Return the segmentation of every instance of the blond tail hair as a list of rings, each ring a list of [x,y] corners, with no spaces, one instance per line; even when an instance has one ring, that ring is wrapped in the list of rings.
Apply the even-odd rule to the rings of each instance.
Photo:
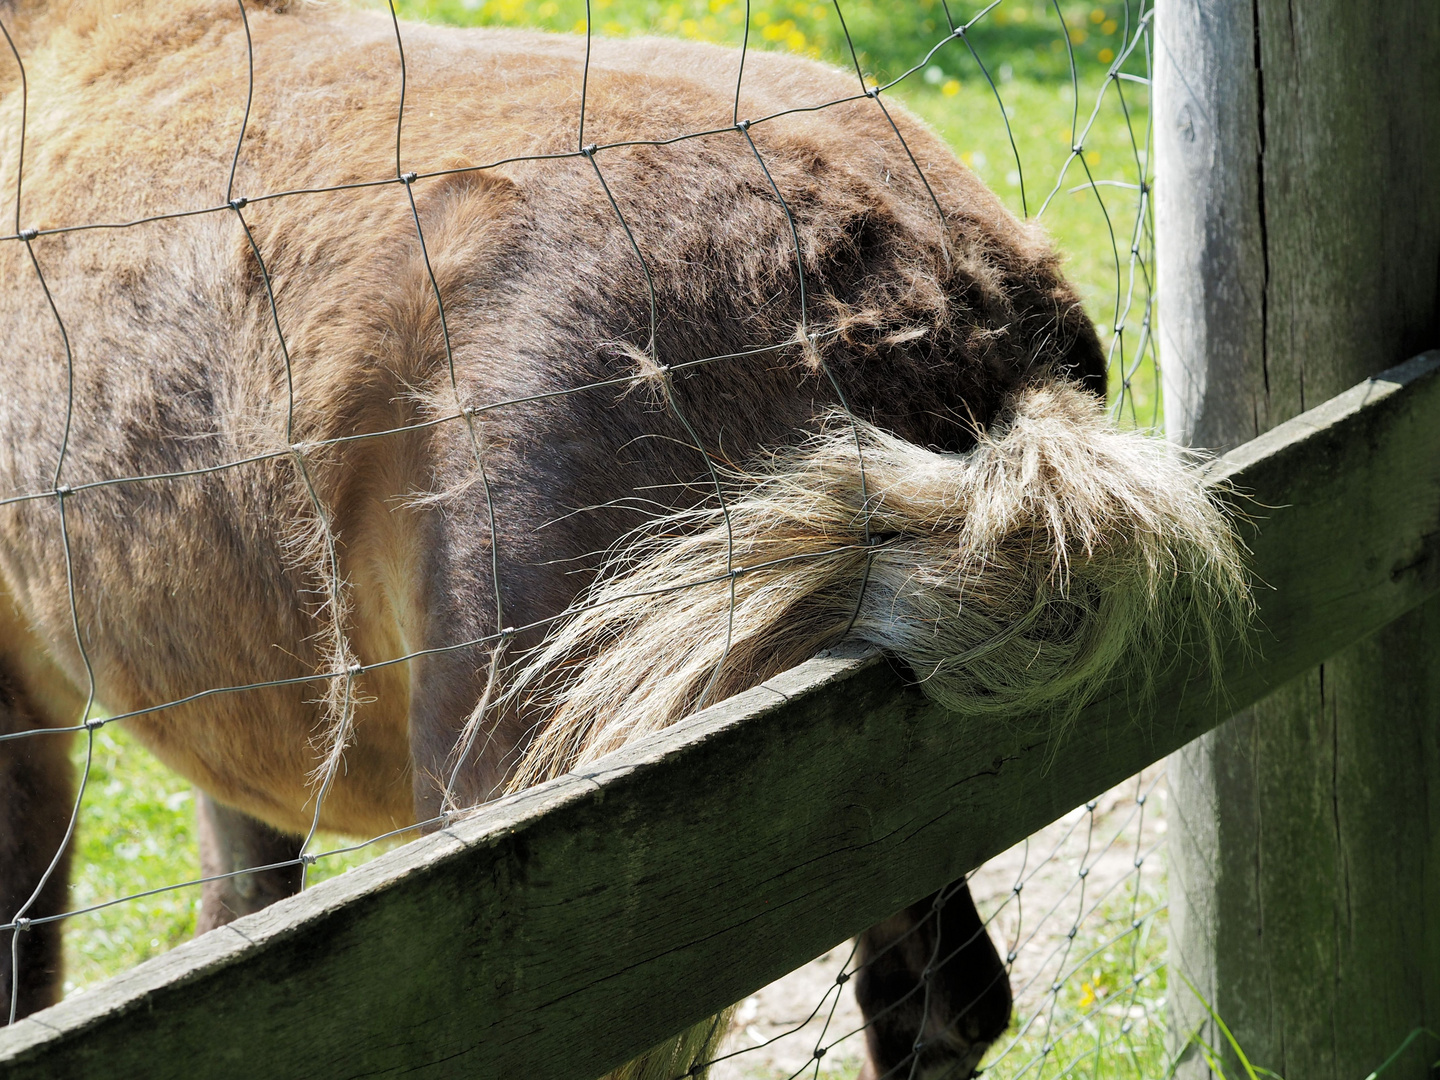
[[[928,697],[963,717],[1072,719],[1123,661],[1142,692],[1158,669],[1188,650],[1213,666],[1222,647],[1247,623],[1251,609],[1242,549],[1227,514],[1205,488],[1195,458],[1151,435],[1116,430],[1094,396],[1066,382],[1021,390],[965,453],[937,453],[841,417],[806,445],[778,455],[762,474],[734,478],[724,503],[661,517],[621,540],[593,584],[549,636],[508,674],[507,706],[542,719],[509,781],[512,791],[554,777],[782,671],[847,636],[877,645],[905,661]],[[725,1025],[709,1021],[627,1066],[623,1076],[678,1075],[710,1058]]]

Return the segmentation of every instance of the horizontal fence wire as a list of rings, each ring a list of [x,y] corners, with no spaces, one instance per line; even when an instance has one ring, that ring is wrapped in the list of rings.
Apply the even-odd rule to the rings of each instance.
[[[1150,0],[1131,0],[1090,9],[1018,0],[996,0],[959,18],[960,5],[915,1],[939,19],[934,34],[909,65],[883,79],[867,70],[866,40],[854,40],[846,17],[864,4],[799,5],[785,21],[743,3],[732,125],[614,142],[586,142],[591,37],[602,30],[590,1],[572,6],[586,46],[573,143],[472,165],[444,167],[406,155],[406,32],[393,0],[387,0],[398,70],[393,175],[265,192],[236,191],[254,97],[255,47],[245,0],[236,0],[246,37],[247,94],[221,201],[121,220],[26,226],[24,191],[29,77],[17,42],[0,22],[19,73],[22,100],[12,229],[0,241],[23,245],[63,348],[67,394],[52,481],[47,487],[0,493],[0,508],[52,502],[62,542],[74,645],[85,671],[84,705],[71,724],[0,732],[0,743],[80,736],[79,777],[62,844],[28,898],[0,922],[9,937],[12,987],[19,985],[25,935],[39,927],[235,877],[349,860],[445,822],[464,808],[454,801],[455,778],[474,752],[485,708],[456,750],[440,814],[366,839],[320,843],[323,806],[353,738],[358,678],[378,670],[448,653],[488,652],[487,702],[510,642],[577,612],[507,625],[499,544],[490,543],[494,632],[361,663],[347,635],[348,596],[330,515],[311,474],[327,449],[450,427],[464,433],[483,495],[491,538],[499,537],[485,424],[497,412],[575,395],[653,389],[693,446],[699,481],[731,529],[720,447],[705,446],[675,392],[677,384],[712,366],[812,357],[853,433],[862,493],[864,543],[778,559],[743,562],[730,532],[725,572],[603,602],[729,583],[730,601],[724,651],[695,707],[706,704],[730,653],[737,584],[747,573],[854,549],[870,558],[889,541],[871,533],[864,450],[856,415],[819,347],[841,332],[814,318],[807,295],[805,257],[791,207],[753,134],[759,128],[850,103],[869,102],[879,110],[944,227],[945,211],[885,101],[891,95],[925,91],[942,104],[957,82],[938,65],[973,64],[994,111],[966,122],[1003,132],[1015,168],[1006,177],[1022,215],[1047,223],[1058,200],[1078,193],[1092,198],[1101,224],[1090,255],[1107,270],[1097,314],[1108,358],[1113,414],[1130,425],[1157,426],[1160,403],[1152,300],[1153,222],[1148,89],[1152,48]],[[230,215],[254,257],[285,375],[285,440],[274,447],[193,468],[70,481],[67,467],[76,408],[75,363],[67,321],[80,315],[58,307],[44,261],[46,240],[100,230],[131,230],[206,215]],[[215,686],[114,714],[102,711],[78,598],[89,585],[77,577],[68,518],[95,491],[127,485],[182,484],[237,470],[288,467],[305,495],[323,559],[314,618],[325,664],[302,675]],[[533,163],[574,161],[592,172],[596,202],[608,207],[645,281],[648,325],[635,370],[593,382],[477,402],[466,401],[457,378],[445,293],[435,275],[414,190],[430,181]],[[295,859],[86,899],[65,911],[33,913],[92,799],[97,752],[108,761],[134,744],[112,740],[105,728],[214,697],[290,687],[321,701],[332,735],[316,755],[311,826]],[[978,896],[989,935],[1006,944],[1005,967],[1018,1003],[1017,1019],[985,1065],[997,1076],[1061,1076],[1096,1065],[1105,1055],[1152,1053],[1165,981],[1156,928],[1165,921],[1161,874],[1141,875],[1153,863],[1155,774],[1138,778],[1124,817],[1091,804],[1060,822],[1064,834],[1027,840],[1007,894]],[[406,201],[444,343],[453,407],[412,423],[311,441],[295,437],[295,382],[283,303],[245,211],[261,204],[393,187]],[[647,259],[606,172],[611,155],[637,148],[663,149],[695,140],[739,140],[789,226],[799,294],[800,324],[793,336],[736,351],[673,362],[658,351],[659,302]],[[811,1009],[787,1031],[753,1040],[758,1023],[745,1002],[713,1068],[729,1077],[764,1050],[764,1075],[826,1071],[857,1059],[867,1024],[848,1019],[841,1001],[859,970],[852,947]],[[747,118],[740,114],[746,57],[758,41],[783,45],[798,21],[829,27],[836,59],[854,69],[856,92]],[[1002,25],[1061,46],[1064,74],[1046,89],[1065,98],[1069,113],[1064,161],[1038,190],[1019,147],[1030,119],[1008,97],[1014,84],[1010,62],[985,56]],[[1076,50],[1089,23],[1116,40],[1100,54],[1104,70],[1086,107]],[[1088,145],[1103,124],[1123,129],[1129,152],[1119,171],[1102,174]],[[1123,850],[1134,866],[1099,889],[1089,875]],[[810,1046],[804,1064],[786,1073],[774,1048],[795,1039]],[[970,891],[1014,861],[1009,854],[971,876]],[[1074,868],[1062,891],[1052,878],[1061,866]],[[736,7],[726,0],[708,5],[713,13]],[[942,967],[949,954],[934,956],[926,971]],[[19,994],[11,994],[9,1020],[15,1021]],[[1044,881],[1052,902],[1035,900]],[[918,1053],[905,1068],[916,1075]]]

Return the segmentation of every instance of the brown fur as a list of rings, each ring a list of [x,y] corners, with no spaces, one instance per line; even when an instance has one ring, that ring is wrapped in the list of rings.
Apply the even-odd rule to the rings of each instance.
[[[907,907],[862,935],[856,955],[856,999],[868,1021],[865,1031],[867,1058],[859,1080],[918,1078],[922,1080],[970,1076],[988,1047],[1008,1028],[1012,1003],[1008,975],[988,936],[965,883],[959,881]]]
[[[204,476],[91,488],[65,498],[78,617],[100,704],[119,714],[217,687],[307,676],[496,634],[492,544],[505,622],[523,628],[565,612],[597,555],[654,510],[683,511],[708,495],[706,464],[679,417],[716,459],[742,464],[815,435],[836,403],[831,374],[862,419],[935,451],[965,451],[1018,388],[1071,375],[1099,391],[1104,370],[1096,337],[1042,236],[1017,222],[929,131],[891,108],[944,211],[944,222],[880,109],[863,100],[756,125],[749,132],[796,220],[809,302],[801,311],[791,225],[740,131],[595,154],[653,276],[659,323],[651,354],[647,281],[586,157],[516,163],[419,181],[412,188],[445,310],[457,384],[404,187],[394,184],[252,202],[242,210],[269,273],[293,373],[293,413],[261,266],[232,210],[124,228],[41,236],[31,245],[68,333],[74,364],[73,418],[60,481],[69,485],[275,456]],[[69,226],[221,205],[246,93],[245,38],[236,6],[224,0],[123,4],[89,0],[56,17],[26,5],[12,19],[30,78],[21,228]],[[304,833],[315,814],[315,769],[343,723],[343,757],[319,813],[322,827],[368,836],[425,819],[439,809],[447,761],[485,686],[493,652],[478,644],[339,679],[218,695],[123,721],[162,759],[226,805],[283,833]],[[246,196],[394,177],[399,68],[389,18],[325,7],[250,11],[256,84],[233,194]],[[400,167],[424,172],[575,149],[583,43],[578,37],[405,27],[408,90]],[[15,724],[74,724],[89,687],[75,635],[55,498],[0,508],[1,665]],[[0,395],[0,498],[52,488],[68,409],[66,351],[24,243],[0,242],[0,322],[16,376]],[[595,42],[585,139],[601,144],[730,126],[737,53],[675,41]],[[0,746],[14,795],[0,829],[0,856],[66,800],[53,736]],[[739,114],[756,117],[854,94],[854,82],[806,60],[751,54]],[[481,411],[473,427],[451,420],[398,436],[313,445],[626,375],[645,359],[668,365],[787,342],[770,353],[693,368],[672,377],[675,408],[631,385]],[[471,804],[500,789],[536,717],[506,710],[459,778],[458,801]],[[0,220],[14,219],[20,123],[19,83],[10,75],[0,107]],[[24,812],[25,793],[50,785],[50,810]],[[498,530],[493,538],[475,445],[480,445]],[[336,540],[334,576],[315,498]],[[801,324],[818,335],[813,350],[794,344]],[[513,643],[517,654],[541,640],[538,628]],[[62,902],[52,889],[31,914]]]

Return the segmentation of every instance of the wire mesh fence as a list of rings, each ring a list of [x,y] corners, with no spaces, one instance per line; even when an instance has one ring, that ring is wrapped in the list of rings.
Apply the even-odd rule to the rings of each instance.
[[[1069,814],[969,875],[968,883],[989,934],[1001,950],[1014,998],[1014,1012],[1007,1030],[982,1061],[984,1074],[1004,1077],[1078,1075],[1162,1077],[1170,1066],[1163,1019],[1167,985],[1165,968],[1164,769],[1158,765]],[[853,985],[862,963],[849,942],[742,1002],[710,1075],[726,1078],[825,1076],[856,1076],[863,1065],[867,1020],[856,1002]],[[943,953],[931,961],[937,971],[946,958]],[[923,981],[916,981],[915,996],[924,994]]]
[[[0,242],[20,247],[63,357],[58,408],[43,420],[55,451],[41,470],[10,470],[0,509],[24,528],[56,531],[79,691],[74,714],[57,724],[14,723],[0,731],[0,743],[72,739],[79,781],[45,866],[0,922],[9,940],[10,1021],[18,1016],[29,941],[47,925],[69,923],[67,992],[174,944],[194,928],[199,874],[188,789],[141,755],[128,724],[233,696],[277,691],[315,703],[318,725],[304,831],[292,858],[207,877],[238,879],[291,866],[304,883],[344,868],[462,810],[470,796],[463,772],[484,748],[491,698],[512,646],[576,611],[512,623],[499,539],[491,539],[484,632],[440,644],[361,654],[348,629],[358,598],[344,568],[330,470],[334,453],[444,428],[465,448],[489,537],[504,535],[493,493],[497,450],[486,427],[493,414],[583,394],[649,401],[670,420],[695,458],[690,487],[707,490],[728,537],[722,574],[667,584],[668,591],[718,586],[730,595],[721,655],[686,708],[713,702],[731,651],[737,599],[746,575],[770,568],[735,540],[725,450],[702,437],[677,386],[702,369],[790,355],[808,363],[852,431],[864,502],[867,464],[859,423],[825,349],[843,331],[807,297],[805,247],[789,194],[771,169],[762,132],[797,117],[862,105],[877,111],[942,224],[947,215],[889,102],[898,102],[930,123],[1017,214],[1048,228],[1062,245],[1106,351],[1112,415],[1125,426],[1156,427],[1161,420],[1151,286],[1153,243],[1148,96],[1152,6],[1145,0],[1089,5],[1002,0],[983,6],[937,2],[796,4],[719,0],[701,4],[448,2],[387,4],[393,111],[371,101],[370,124],[387,129],[393,167],[323,185],[247,190],[246,153],[274,119],[254,116],[256,48],[249,5],[237,0],[246,98],[225,105],[235,136],[227,170],[210,201],[100,220],[31,222],[26,161],[45,155],[50,131],[26,115],[31,87],[20,36],[5,32],[19,76],[17,122],[5,145],[14,230]],[[252,675],[106,713],[86,593],[101,588],[71,537],[87,500],[114,489],[153,491],[249,471],[279,477],[299,494],[307,562],[306,637],[317,663],[285,675],[259,664]],[[245,453],[182,452],[165,468],[107,472],[72,449],[75,426],[95,417],[76,397],[94,390],[96,357],[78,356],[72,329],[87,313],[68,309],[55,280],[70,236],[105,231],[136,237],[196,218],[224,218],[248,250],[280,372],[272,436],[229,439]],[[1164,1070],[1157,1011],[1163,999],[1163,876],[1153,857],[1163,823],[1154,811],[1159,774],[1146,774],[971,875],[970,884],[1016,997],[1015,1018],[984,1067],[1000,1076],[1149,1075]],[[436,267],[418,193],[431,184],[527,166],[581,168],[640,273],[640,324],[600,329],[625,345],[613,376],[475,398],[463,378],[450,313],[463,302],[444,267]],[[282,239],[256,224],[275,201],[383,195],[401,200],[428,288],[445,387],[404,423],[317,436],[304,425],[294,340],[308,331],[285,305],[295,286],[272,273]],[[799,320],[793,334],[675,358],[661,354],[665,313],[639,226],[627,211],[628,153],[662,154],[721,140],[742,148],[791,238]],[[571,138],[551,145],[533,140],[496,160],[460,164],[418,157],[406,144],[416,107],[407,101],[416,55],[407,15],[462,22],[542,26],[585,38]],[[388,671],[449,655],[478,661],[481,704],[450,755],[431,817],[354,837],[326,831],[326,805],[356,743],[357,713]],[[589,95],[591,40],[652,31],[735,46],[734,102],[726,125],[597,142]],[[826,981],[805,1008],[805,980],[742,1002],[714,1066],[716,1076],[854,1072],[868,1025],[854,1005],[855,950],[831,953]],[[750,116],[746,108],[746,58],[760,48],[818,56],[853,72],[853,92]],[[67,849],[76,863],[67,903],[48,902],[64,881]],[[868,554],[878,542],[866,513],[856,545]],[[154,437],[180,444],[194,434],[161,426]],[[905,1067],[917,1076],[919,1049]]]

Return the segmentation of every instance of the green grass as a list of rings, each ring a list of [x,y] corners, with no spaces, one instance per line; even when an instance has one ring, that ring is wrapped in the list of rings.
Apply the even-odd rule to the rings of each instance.
[[[1060,975],[1060,989],[1044,994],[1039,1003],[1017,1009],[1009,1032],[995,1044],[984,1063],[985,1076],[994,1080],[1041,1080],[1066,1076],[1156,1080],[1167,1075],[1171,1060],[1165,1046],[1164,1006],[1167,989],[1165,958],[1168,917],[1163,881],[1147,881],[1137,898],[1133,878],[1081,922],[1074,940],[1056,943],[1061,953],[1046,971],[1047,979]]]
[[[1006,0],[967,35],[995,82],[1010,119],[1009,134],[994,92],[962,40],[951,39],[920,69],[887,92],[929,123],[1016,213],[1035,216],[1069,160],[1068,174],[1039,220],[1059,245],[1090,313],[1109,339],[1129,285],[1131,239],[1139,195],[1132,189],[1102,186],[1104,209],[1086,179],[1132,183],[1143,169],[1149,97],[1140,83],[1110,81],[1099,118],[1084,139],[1083,154],[1071,158],[1074,131],[1084,127],[1116,54],[1124,49],[1125,4],[1062,3],[1066,34],[1050,5],[1029,0]],[[197,878],[199,871],[190,787],[158,764],[117,725],[99,730],[79,830],[71,905],[79,908]],[[1122,1034],[1106,1008],[1130,970],[1130,939],[1098,954],[1057,996],[1050,1031],[1063,1031],[1039,1067],[1032,1063],[1042,1046],[1033,1029],[990,1074],[997,1077],[1058,1076],[1069,1062],[1079,1076],[1159,1076],[1163,1070],[1158,1024],[1147,1021]],[[188,886],[75,917],[67,927],[67,990],[78,990],[184,941],[193,933],[200,890]],[[888,82],[919,62],[949,31],[940,0],[915,0],[909,4],[851,0],[842,6],[861,67],[870,81]],[[740,45],[745,0],[593,0],[596,31],[610,36],[659,33]],[[751,47],[796,51],[842,65],[852,62],[833,4],[751,1]],[[402,17],[462,23],[538,26],[563,32],[584,31],[581,0],[487,0],[397,0]],[[1124,325],[1125,363],[1112,365],[1112,398],[1123,403],[1125,421],[1149,426],[1160,418],[1154,369],[1148,357],[1135,361],[1145,294],[1142,282]],[[1158,967],[1136,991],[1137,999],[1153,1006],[1165,991],[1162,934],[1153,918],[1135,935],[1141,971]],[[322,860],[311,872],[314,881],[364,861],[379,847]],[[1080,94],[1072,91],[1067,37],[1073,47]],[[1123,65],[1132,74],[1144,74],[1143,52]],[[956,18],[973,16],[975,6],[951,4]],[[314,851],[339,846],[339,838],[319,837]],[[1137,365],[1127,388],[1122,386],[1118,369]]]
[[[116,724],[97,730],[78,832],[70,900],[72,908],[79,908],[198,877],[198,859],[190,784],[163,767]],[[194,930],[198,889],[171,890],[70,919],[66,928],[66,992],[84,987],[168,949],[191,936]],[[85,763],[84,739],[79,739],[74,753],[78,767]]]

